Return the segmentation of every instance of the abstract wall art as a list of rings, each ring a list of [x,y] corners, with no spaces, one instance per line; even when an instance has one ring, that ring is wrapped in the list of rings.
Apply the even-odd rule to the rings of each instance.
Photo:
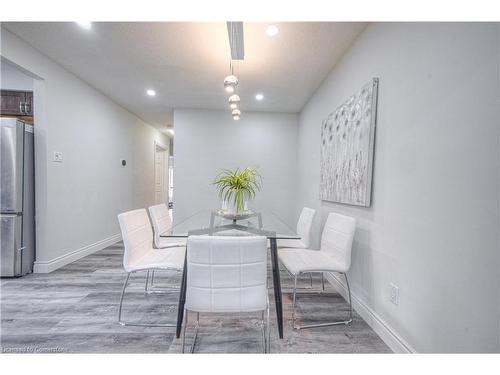
[[[378,78],[374,78],[324,119],[321,126],[321,133],[320,200],[369,207],[371,203],[371,193],[377,102]]]

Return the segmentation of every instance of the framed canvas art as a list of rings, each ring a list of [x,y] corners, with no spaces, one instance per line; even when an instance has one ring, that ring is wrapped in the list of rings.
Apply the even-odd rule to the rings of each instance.
[[[374,78],[366,84],[333,112],[328,115],[321,125],[321,133],[320,200],[369,207],[371,203],[371,193],[375,135],[377,104],[378,79]]]

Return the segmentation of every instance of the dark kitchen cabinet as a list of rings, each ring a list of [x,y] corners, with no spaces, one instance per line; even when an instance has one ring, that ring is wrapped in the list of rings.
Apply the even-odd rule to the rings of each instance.
[[[1,104],[0,113],[1,115],[24,116],[33,116],[33,92],[27,91],[1,90]]]
[[[31,116],[33,116],[33,92],[28,91],[30,92],[25,92],[25,105],[24,110],[26,115]]]

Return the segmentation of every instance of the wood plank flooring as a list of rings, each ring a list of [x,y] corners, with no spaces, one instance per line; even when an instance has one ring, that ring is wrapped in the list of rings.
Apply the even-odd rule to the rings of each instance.
[[[0,345],[2,353],[34,353],[180,353],[180,340],[175,338],[175,328],[147,327],[124,327],[117,323],[118,306],[122,285],[126,275],[122,267],[123,246],[119,243],[81,259],[49,274],[33,274],[14,279],[3,278],[0,285],[1,319]],[[336,326],[296,331],[291,328],[291,295],[284,294],[285,339],[278,340],[273,305],[271,311],[271,353],[386,353],[391,351],[371,328],[356,313],[350,326]],[[260,316],[241,316],[203,315],[195,352],[208,353],[261,353]],[[145,322],[175,322],[178,293],[175,289],[167,294],[144,294],[145,273],[137,273],[132,279],[124,305],[124,319]],[[329,286],[328,294],[319,295],[302,295],[298,297],[297,316],[301,322],[321,321],[341,318],[347,314],[348,304]],[[180,273],[156,273],[155,282],[156,286],[180,284]],[[283,287],[290,286],[290,278],[283,272],[282,279]],[[193,329],[187,332],[186,342],[191,344]],[[306,277],[302,282],[306,286],[309,281]],[[319,286],[319,277],[314,282]]]

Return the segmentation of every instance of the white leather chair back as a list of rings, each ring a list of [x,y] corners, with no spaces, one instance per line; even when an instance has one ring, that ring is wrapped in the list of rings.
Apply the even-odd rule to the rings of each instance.
[[[192,311],[203,312],[228,312],[261,311],[267,309],[267,239],[263,237],[198,236],[189,236],[187,244],[187,284],[185,308]]]
[[[160,235],[164,233],[169,230],[172,226],[172,224],[167,205],[165,204],[160,204],[149,207],[149,211],[154,231],[154,243],[155,247],[159,248],[161,247],[160,242]]]
[[[124,252],[123,265],[126,271],[130,273],[130,266],[144,256],[145,254],[153,249],[153,233],[148,215],[145,209],[139,209],[119,214],[118,217],[124,245]]]
[[[356,225],[356,219],[351,217],[335,213],[330,213],[324,227],[321,240],[321,251],[323,251],[335,259],[336,262],[346,271],[350,268],[351,260],[351,251]]]
[[[306,207],[305,206],[302,210],[297,223],[297,234],[300,236],[305,248],[310,248],[310,237],[313,221],[316,211],[313,209]]]

